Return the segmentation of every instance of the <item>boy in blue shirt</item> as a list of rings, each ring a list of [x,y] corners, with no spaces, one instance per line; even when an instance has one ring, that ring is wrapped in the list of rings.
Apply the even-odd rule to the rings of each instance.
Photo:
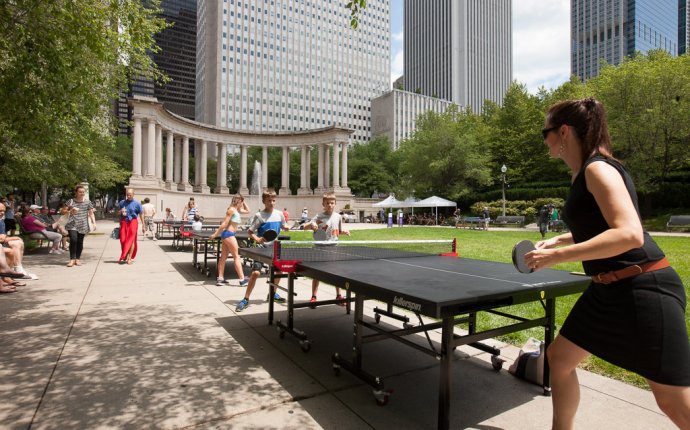
[[[262,201],[265,207],[254,216],[253,221],[248,230],[249,237],[261,246],[269,245],[273,242],[266,242],[262,236],[266,230],[273,230],[279,233],[281,229],[284,230],[289,230],[282,211],[275,209],[276,199],[276,194],[274,190],[270,189],[266,189],[262,194]],[[236,306],[236,312],[241,312],[249,306],[249,298],[261,271],[262,266],[261,262],[255,261],[252,265],[252,270],[244,297]],[[277,302],[284,302],[285,300],[275,292],[273,300]]]

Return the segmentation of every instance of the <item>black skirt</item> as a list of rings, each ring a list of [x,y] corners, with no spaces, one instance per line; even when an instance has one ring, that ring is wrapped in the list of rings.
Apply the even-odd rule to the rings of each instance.
[[[578,300],[560,330],[560,334],[583,349],[613,364],[638,374],[657,383],[678,386],[690,386],[690,349],[685,320],[686,297],[683,284],[675,271],[671,267],[646,273],[607,285],[592,283]]]

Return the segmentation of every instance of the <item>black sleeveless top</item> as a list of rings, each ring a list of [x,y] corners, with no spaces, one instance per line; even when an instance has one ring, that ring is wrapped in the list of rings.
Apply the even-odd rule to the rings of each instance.
[[[639,218],[639,209],[636,191],[631,178],[627,172],[618,161],[599,156],[595,156],[586,160],[571,186],[570,191],[563,210],[563,218],[570,230],[575,243],[583,242],[609,229],[608,225],[593,195],[588,191],[586,182],[585,171],[586,167],[593,162],[602,161],[614,167],[621,174],[628,192],[631,198]],[[629,266],[659,260],[664,257],[663,253],[647,232],[644,230],[644,243],[642,247],[631,249],[619,255],[603,259],[584,261],[582,263],[586,274],[592,276],[604,272],[621,269]]]

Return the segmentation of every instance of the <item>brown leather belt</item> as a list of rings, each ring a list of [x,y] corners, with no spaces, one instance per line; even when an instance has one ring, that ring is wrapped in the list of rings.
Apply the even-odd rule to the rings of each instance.
[[[619,270],[602,273],[591,277],[594,283],[607,284],[624,279],[636,276],[640,274],[658,270],[671,266],[665,257],[660,260],[637,265],[630,266]]]

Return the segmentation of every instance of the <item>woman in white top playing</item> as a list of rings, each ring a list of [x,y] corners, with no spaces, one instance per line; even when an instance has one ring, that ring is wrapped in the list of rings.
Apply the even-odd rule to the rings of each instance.
[[[239,286],[246,286],[249,280],[244,277],[241,261],[239,257],[239,246],[235,236],[237,228],[241,221],[241,214],[248,214],[250,211],[244,199],[241,195],[237,194],[233,198],[230,206],[227,210],[225,218],[221,225],[213,234],[210,238],[214,239],[219,236],[221,237],[221,253],[218,264],[218,269],[217,286],[222,286],[230,283],[224,278],[225,264],[230,253],[233,257],[234,267],[240,281]]]

